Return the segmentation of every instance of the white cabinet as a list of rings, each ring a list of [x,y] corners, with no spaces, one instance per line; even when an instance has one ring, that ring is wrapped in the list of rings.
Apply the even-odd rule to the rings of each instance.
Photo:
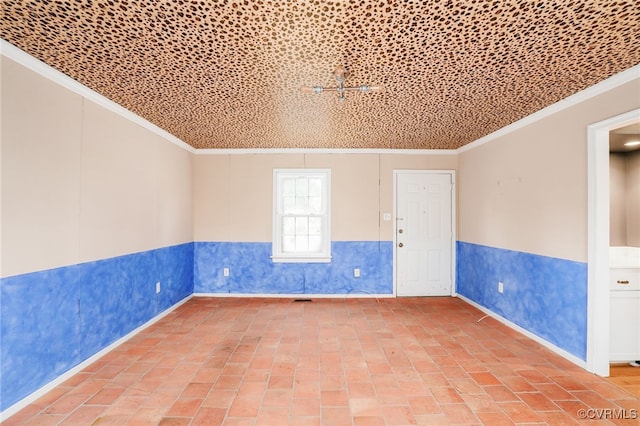
[[[611,268],[610,273],[610,362],[627,362],[633,360],[640,360],[640,268]]]

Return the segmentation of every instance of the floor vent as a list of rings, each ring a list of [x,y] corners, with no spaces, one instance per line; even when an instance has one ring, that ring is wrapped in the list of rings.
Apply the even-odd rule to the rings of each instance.
[[[312,302],[312,299],[294,299],[294,302]]]

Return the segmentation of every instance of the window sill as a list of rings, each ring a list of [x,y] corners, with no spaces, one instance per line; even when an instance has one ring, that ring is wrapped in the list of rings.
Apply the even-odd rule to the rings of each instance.
[[[272,262],[275,263],[330,263],[332,258],[331,256],[302,257],[273,256],[271,256]]]

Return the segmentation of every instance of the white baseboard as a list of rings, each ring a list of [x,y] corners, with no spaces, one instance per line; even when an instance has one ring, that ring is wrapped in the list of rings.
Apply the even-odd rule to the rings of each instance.
[[[94,362],[134,336],[166,316],[193,297],[193,295],[190,295],[175,304],[143,324],[74,367],[6,409],[0,413],[0,422],[6,421],[10,417],[25,407],[38,399],[50,391],[90,365]]]
[[[233,297],[242,298],[275,298],[308,299],[317,298],[315,299],[326,298],[395,298],[396,296],[392,294],[380,294],[360,293],[338,294],[275,294],[231,293],[194,293],[193,297],[207,297],[216,298],[214,297],[227,298]]]
[[[533,340],[562,357],[582,368],[586,370],[586,361],[582,360],[574,355],[546,340],[538,336],[510,321],[487,308],[465,297],[458,294],[456,297],[473,306],[503,324]]]

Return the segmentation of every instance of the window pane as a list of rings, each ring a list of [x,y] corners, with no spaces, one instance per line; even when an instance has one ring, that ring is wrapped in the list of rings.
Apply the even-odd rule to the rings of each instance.
[[[296,239],[295,243],[296,249],[296,251],[300,251],[304,252],[308,251],[308,236],[306,235],[296,235],[295,239]]]
[[[295,197],[293,196],[288,196],[283,198],[283,213],[286,214],[290,214],[295,213],[295,207],[296,209],[295,202]]]
[[[320,252],[321,250],[321,237],[319,236],[310,236],[309,239],[309,251],[314,252]]]
[[[308,191],[309,196],[316,197],[320,197],[322,193],[322,180],[318,178],[310,178],[308,182],[308,186],[309,190]]]
[[[309,210],[309,198],[307,197],[297,196],[295,200],[296,204],[296,209],[297,213],[304,214],[308,212]]]
[[[295,242],[295,237],[293,236],[284,236],[282,240],[282,251],[288,253],[292,253],[296,251]]]
[[[322,219],[318,217],[310,217],[309,220],[309,234],[312,235],[319,235],[321,234],[322,224]]]
[[[297,196],[308,196],[308,179],[306,178],[297,178],[295,187]]]
[[[284,178],[282,182],[282,194],[285,196],[294,196],[295,194],[296,181],[292,178]]]
[[[304,234],[308,234],[308,218],[306,217],[297,217],[295,220],[296,223],[296,227],[295,232],[297,235]]]
[[[283,217],[282,226],[282,231],[284,235],[294,235],[295,233],[295,218],[293,217]]]
[[[322,212],[322,202],[321,197],[310,197],[309,200],[309,212],[313,214],[321,214]]]

